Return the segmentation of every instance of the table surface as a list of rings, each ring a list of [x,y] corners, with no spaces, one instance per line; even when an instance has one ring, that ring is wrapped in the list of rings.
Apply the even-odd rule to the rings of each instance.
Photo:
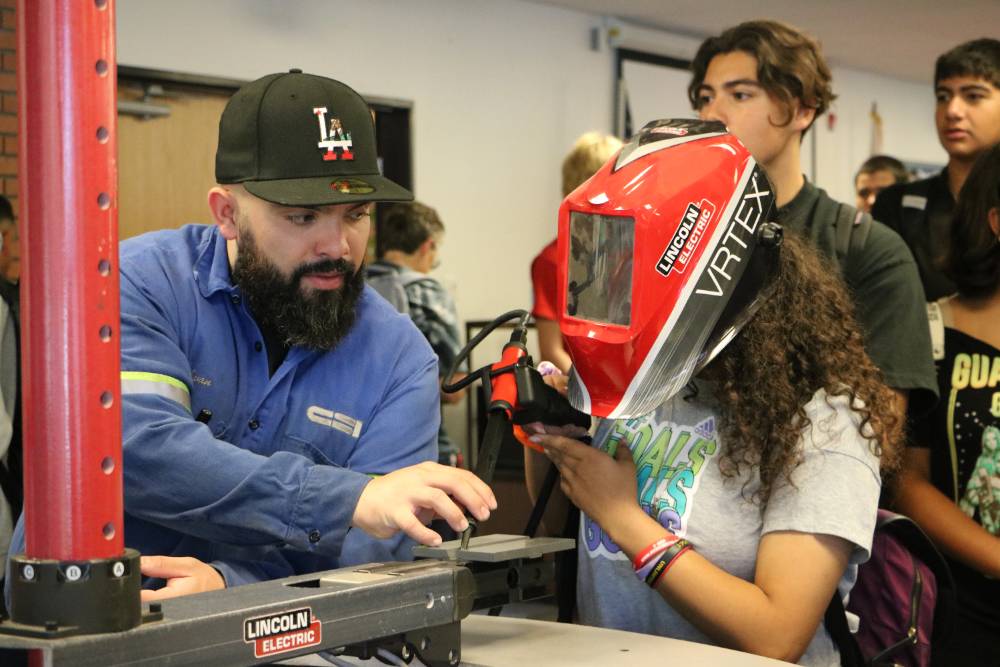
[[[655,636],[601,628],[531,619],[496,617],[473,614],[462,621],[462,664],[471,667],[525,667],[529,665],[559,666],[564,665],[626,665],[679,664],[708,665],[715,667],[777,667],[788,663],[708,645]],[[330,663],[316,655],[281,662],[282,665],[320,665],[330,667]],[[347,658],[338,658],[344,664],[383,665],[376,661],[357,661]]]

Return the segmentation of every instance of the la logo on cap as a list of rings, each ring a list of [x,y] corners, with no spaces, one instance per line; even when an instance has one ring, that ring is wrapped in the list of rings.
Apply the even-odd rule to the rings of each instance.
[[[353,146],[350,132],[345,131],[340,120],[336,118],[331,118],[328,125],[326,121],[327,107],[315,107],[312,112],[317,116],[321,139],[317,144],[319,148],[327,150],[322,157],[326,161],[337,160],[338,156],[335,149],[339,148],[342,152],[339,158],[345,160],[353,160],[354,156],[351,150]]]

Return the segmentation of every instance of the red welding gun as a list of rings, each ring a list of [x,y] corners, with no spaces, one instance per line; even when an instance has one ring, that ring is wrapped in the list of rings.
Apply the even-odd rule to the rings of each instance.
[[[505,438],[513,435],[514,426],[538,422],[551,425],[573,425],[586,429],[591,423],[590,416],[573,408],[557,390],[547,385],[534,365],[526,347],[528,312],[523,310],[512,310],[498,317],[480,331],[462,350],[451,366],[442,385],[443,392],[456,392],[479,380],[486,392],[487,424],[481,443],[475,473],[488,484],[492,481],[500,448]],[[474,371],[454,384],[449,382],[456,370],[467,358],[470,352],[497,328],[514,319],[518,321],[497,362]],[[462,534],[462,547],[466,548],[475,526],[475,518],[469,517],[469,528]],[[524,439],[518,438],[523,444],[527,444]]]

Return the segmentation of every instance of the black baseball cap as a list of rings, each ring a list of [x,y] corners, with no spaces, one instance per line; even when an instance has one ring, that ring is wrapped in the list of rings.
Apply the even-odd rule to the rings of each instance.
[[[341,82],[293,69],[288,72],[268,75],[241,87],[227,103],[219,122],[219,142],[216,157],[216,181],[221,184],[240,184],[257,197],[277,204],[313,206],[373,201],[413,201],[413,194],[380,174],[377,160],[374,125],[369,106],[357,92]]]

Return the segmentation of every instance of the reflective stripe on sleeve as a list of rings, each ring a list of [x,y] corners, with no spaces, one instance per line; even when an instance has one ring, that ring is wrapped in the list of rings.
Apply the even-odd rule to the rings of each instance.
[[[160,374],[144,372],[132,372],[122,371],[120,374],[122,395],[137,394],[152,394],[160,396],[181,404],[186,410],[191,411],[190,393],[188,387],[181,381],[175,378]]]

